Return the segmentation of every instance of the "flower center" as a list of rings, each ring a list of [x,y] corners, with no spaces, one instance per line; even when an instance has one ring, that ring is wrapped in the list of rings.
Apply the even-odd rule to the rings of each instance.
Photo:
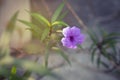
[[[72,36],[70,36],[70,41],[74,41],[74,37]]]

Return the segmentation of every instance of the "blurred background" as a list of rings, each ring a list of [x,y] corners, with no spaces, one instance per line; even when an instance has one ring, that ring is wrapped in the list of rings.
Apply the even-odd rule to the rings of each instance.
[[[81,28],[82,32],[84,32],[86,35],[86,43],[82,45],[86,50],[75,50],[64,49],[69,56],[70,54],[70,57],[74,66],[70,67],[67,65],[57,68],[54,71],[55,73],[60,75],[62,78],[58,80],[120,80],[120,73],[104,73],[105,68],[102,66],[98,69],[96,66],[96,64],[91,63],[90,56],[89,52],[87,51],[88,47],[86,46],[90,45],[91,41],[87,36],[86,29],[94,28],[95,32],[101,28],[108,32],[108,33],[115,32],[120,32],[120,0],[64,0],[66,3],[62,13],[66,12],[67,10],[67,14],[63,20],[70,25],[73,26],[75,25]],[[19,14],[18,19],[22,19],[27,21],[31,21],[34,23],[36,23],[36,21],[30,17],[30,15],[24,10],[26,10],[39,13],[46,17],[49,21],[53,13],[56,9],[58,5],[64,1],[62,0],[0,0],[0,36],[5,29],[11,17],[15,12],[19,10],[20,13]],[[15,23],[17,24],[15,30],[12,35],[11,44],[10,44],[12,48],[20,49],[22,48],[32,40],[32,35],[30,31],[26,30],[27,26],[19,22]],[[39,77],[36,78],[36,80],[57,80],[48,76],[47,76],[42,79],[39,79]],[[38,49],[34,49],[37,50],[42,49],[42,51],[44,50],[43,46],[44,45],[40,43],[42,46],[38,46],[37,45]],[[49,62],[51,63],[55,62],[53,63],[57,64],[56,60],[59,61],[59,60],[55,59],[54,61],[52,60]],[[54,59],[57,56],[52,55]],[[29,48],[33,48],[35,47],[31,47]],[[62,61],[61,57],[60,59]],[[120,48],[119,44],[118,45]],[[31,52],[34,52],[34,50],[33,51]],[[120,61],[120,56],[119,59]]]

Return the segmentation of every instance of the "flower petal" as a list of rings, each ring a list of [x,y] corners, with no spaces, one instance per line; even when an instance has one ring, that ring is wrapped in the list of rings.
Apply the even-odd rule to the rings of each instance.
[[[71,30],[70,29],[72,28],[69,27],[67,27],[63,29],[63,32],[62,32],[65,37],[69,36],[71,34]]]
[[[81,34],[78,38],[78,42],[76,43],[81,44],[83,43],[85,39],[85,35]]]
[[[74,26],[74,27],[71,28],[71,32],[73,36],[79,36],[80,34],[80,29]]]
[[[62,38],[61,43],[62,41],[63,46],[65,46],[69,48],[77,48],[76,43],[77,42],[72,42],[67,38]]]

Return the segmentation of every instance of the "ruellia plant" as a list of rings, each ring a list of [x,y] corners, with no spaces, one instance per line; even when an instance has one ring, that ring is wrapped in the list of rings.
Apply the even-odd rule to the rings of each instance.
[[[21,59],[19,59],[15,57],[11,56],[11,51],[10,47],[9,43],[10,45],[11,36],[13,32],[16,25],[17,17],[19,13],[19,11],[17,11],[12,17],[8,23],[8,24],[5,30],[1,35],[0,40],[0,80],[6,80],[4,79],[13,80],[27,80],[30,76],[30,72],[35,72],[41,75],[49,74],[49,70],[44,67],[41,65],[31,61],[31,62],[27,60]],[[17,69],[20,68],[21,68],[25,70],[25,74],[24,72],[23,76],[21,76],[17,75]]]
[[[120,64],[120,49],[118,45],[120,44],[120,33],[114,32],[109,33],[106,31],[100,28],[97,29],[100,29],[95,32],[95,30],[89,30],[88,33],[90,37],[90,38],[92,41],[92,43],[89,50],[90,50],[91,54],[91,58],[92,62],[96,61],[98,68],[101,64],[102,65],[107,68],[107,71],[112,71],[119,68]]]
[[[48,64],[49,60],[48,61],[50,54],[50,50],[52,50],[57,51],[55,53],[60,55],[67,61],[70,66],[71,64],[69,60],[67,55],[61,50],[61,46],[62,46],[73,49],[77,48],[77,46],[83,43],[84,39],[84,35],[81,33],[79,28],[75,26],[70,26],[62,20],[64,17],[66,13],[61,14],[62,10],[64,7],[64,3],[62,3],[56,10],[51,17],[51,19],[49,20],[40,14],[35,12],[31,12],[26,10],[31,17],[37,22],[41,25],[38,25],[32,22],[28,22],[28,21],[18,19],[17,17],[19,13],[19,11],[14,14],[9,23],[6,29],[2,35],[1,34],[0,45],[0,79],[18,80],[27,80],[30,76],[32,72],[34,72],[38,74],[43,76],[44,75],[50,75],[52,74],[51,69],[48,68]],[[16,21],[18,21],[29,27],[25,29],[28,30],[30,30],[34,38],[38,40],[43,43],[44,43],[45,51],[43,52],[45,56],[44,58],[45,58],[44,64],[39,64],[36,62],[26,60],[22,59],[19,59],[15,57],[11,56],[9,44],[10,43],[11,35],[13,32],[16,25]],[[25,70],[25,73],[21,76],[17,75],[17,69],[19,68]],[[63,45],[60,45],[61,44]]]

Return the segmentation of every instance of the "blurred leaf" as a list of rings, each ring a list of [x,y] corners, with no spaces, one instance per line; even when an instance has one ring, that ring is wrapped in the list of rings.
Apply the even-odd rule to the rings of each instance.
[[[58,51],[58,55],[59,54],[66,60],[69,65],[71,65],[71,61],[70,63],[68,56],[62,51],[60,50],[56,50]]]
[[[116,56],[117,53],[117,49],[116,51],[117,47],[116,49],[115,44],[110,44],[111,47],[113,51],[113,55],[114,53]]]
[[[116,39],[112,38],[110,39],[104,39],[102,43],[102,45],[113,44],[117,43],[118,41]]]
[[[66,11],[60,15],[58,19],[58,20],[62,20],[68,13],[68,11]]]
[[[50,53],[46,52],[45,57],[45,67],[48,68],[48,62],[49,54]]]
[[[57,25],[64,26],[69,26],[69,25],[62,21],[56,21],[52,23],[52,26],[59,26]]]
[[[52,24],[55,20],[56,21],[60,14],[64,6],[64,3],[62,3],[56,10],[53,15],[51,20]]]
[[[11,70],[11,71],[10,75],[9,80],[13,80],[17,79],[16,71],[17,73],[17,71],[15,66],[13,66]]]
[[[42,42],[48,35],[50,30],[49,28],[45,28],[45,29],[42,34],[41,39]]]
[[[98,40],[95,34],[97,34],[92,32],[93,31],[87,31],[92,41],[96,44],[97,44]]]
[[[15,24],[17,20],[17,18],[19,11],[17,11],[11,18],[9,22],[8,23],[7,28],[6,26],[6,31],[11,32],[9,33],[13,32],[14,28],[15,28]]]
[[[1,60],[0,61],[0,65],[5,65],[3,66],[11,65],[15,65],[16,67],[20,67],[26,70],[37,73],[40,75],[45,75],[50,74],[50,71],[43,66],[32,61],[22,59],[18,59],[8,56],[6,57]]]
[[[120,37],[120,33],[111,33],[107,35],[106,34],[105,38],[117,37]]]
[[[100,67],[101,59],[101,54],[99,54],[97,58],[97,67],[99,68]]]
[[[23,76],[25,79],[26,80],[27,79],[28,80],[28,79],[31,75],[32,72],[28,71],[26,71]]]
[[[33,28],[37,27],[37,26],[30,22],[23,20],[19,20],[20,22],[26,25],[31,28]]]
[[[89,49],[89,51],[93,50],[93,48],[97,45],[94,43],[92,43]]]
[[[0,39],[0,58],[4,58],[5,56],[9,55],[10,51],[10,48],[9,47],[11,34],[8,32],[4,31],[1,36]]]
[[[31,28],[26,28],[31,31],[34,37],[35,36],[36,38],[40,38],[40,31],[41,31],[39,27],[38,27],[34,24],[30,22],[22,20],[19,20],[20,22],[28,26],[29,27]]]
[[[10,72],[9,69],[8,69],[4,67],[0,66],[0,75],[1,75],[5,77],[9,77]]]
[[[15,66],[13,66],[11,70],[11,74],[16,74],[17,70]]]
[[[101,35],[103,39],[107,36],[108,33],[104,30],[102,29],[104,28],[98,27],[99,31],[99,32]]]
[[[31,16],[41,23],[42,24],[46,26],[49,26],[50,28],[51,25],[49,21],[43,16],[41,14],[35,13],[31,13]]]
[[[102,61],[100,61],[100,65],[101,63],[104,67],[109,68],[109,65]]]
[[[95,53],[97,49],[98,48],[94,48],[91,53],[91,61],[93,62],[94,61]]]

